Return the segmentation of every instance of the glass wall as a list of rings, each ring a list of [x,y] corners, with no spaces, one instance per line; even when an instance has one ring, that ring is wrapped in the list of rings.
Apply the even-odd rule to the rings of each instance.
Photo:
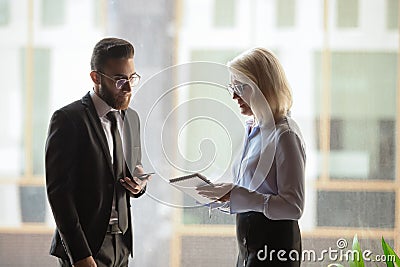
[[[383,237],[400,253],[400,205],[398,128],[399,54],[398,0],[348,0],[203,0],[133,0],[86,0],[78,1],[0,0],[0,69],[3,78],[1,111],[3,125],[0,138],[0,266],[55,266],[55,259],[47,255],[55,225],[45,194],[44,147],[50,117],[55,110],[82,97],[93,87],[89,76],[91,51],[96,42],[107,35],[129,39],[135,45],[135,67],[142,76],[141,84],[134,96],[131,107],[138,111],[142,124],[143,164],[147,170],[156,172],[144,197],[132,200],[135,236],[135,254],[129,266],[169,266],[173,267],[218,266],[234,266],[237,253],[234,216],[216,211],[209,218],[208,208],[192,207],[193,201],[169,185],[168,181],[210,156],[209,167],[205,172],[211,180],[229,180],[230,165],[242,146],[245,117],[241,116],[235,103],[224,89],[229,76],[221,73],[221,84],[211,85],[203,80],[216,76],[212,68],[197,68],[188,62],[205,62],[221,66],[243,51],[256,46],[267,47],[277,55],[285,70],[293,92],[294,102],[291,114],[298,123],[305,139],[307,154],[305,210],[300,222],[303,239],[303,249],[312,250],[318,255],[325,249],[338,249],[337,241],[344,238],[350,245],[356,233],[363,249],[370,249],[374,255],[383,254],[379,240]],[[322,260],[306,260],[302,266],[325,266],[337,260],[326,258]],[[166,160],[165,147],[175,148]],[[192,84],[179,83],[184,79],[197,82]],[[206,121],[193,119],[207,116]]]

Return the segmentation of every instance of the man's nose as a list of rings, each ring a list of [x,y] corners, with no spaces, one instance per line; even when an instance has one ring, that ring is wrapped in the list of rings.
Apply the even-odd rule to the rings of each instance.
[[[129,81],[126,81],[122,87],[121,90],[125,92],[130,92],[132,89]]]

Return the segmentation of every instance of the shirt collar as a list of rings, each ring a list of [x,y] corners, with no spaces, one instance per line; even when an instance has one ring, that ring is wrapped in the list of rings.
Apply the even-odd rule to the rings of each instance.
[[[117,111],[117,110],[111,107],[101,98],[92,90],[90,93],[90,95],[91,97],[97,113],[100,118],[106,116],[107,113],[111,111]]]
[[[246,126],[251,127],[253,124],[254,123],[254,119],[252,118],[249,119],[245,121],[246,125]]]
[[[247,120],[246,121],[246,131],[248,138],[252,138],[253,137],[257,134],[260,129],[258,128],[260,128],[258,124],[255,120],[256,119],[252,118]]]
[[[259,127],[258,121],[253,117],[255,116],[252,116],[252,117],[245,121],[246,125],[246,126],[255,128],[258,127]]]

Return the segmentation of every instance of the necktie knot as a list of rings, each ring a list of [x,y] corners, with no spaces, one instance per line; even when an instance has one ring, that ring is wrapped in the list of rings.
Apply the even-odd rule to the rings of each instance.
[[[106,116],[111,122],[114,125],[116,125],[117,121],[117,116],[119,116],[119,112],[117,111],[109,111]]]

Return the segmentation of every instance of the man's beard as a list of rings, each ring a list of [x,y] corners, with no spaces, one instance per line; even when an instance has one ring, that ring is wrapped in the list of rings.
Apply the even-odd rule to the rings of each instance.
[[[123,94],[119,94],[113,95],[107,87],[106,85],[102,84],[99,89],[99,94],[102,99],[111,107],[117,110],[125,110],[128,108],[130,100],[130,94],[128,98],[126,98]]]

